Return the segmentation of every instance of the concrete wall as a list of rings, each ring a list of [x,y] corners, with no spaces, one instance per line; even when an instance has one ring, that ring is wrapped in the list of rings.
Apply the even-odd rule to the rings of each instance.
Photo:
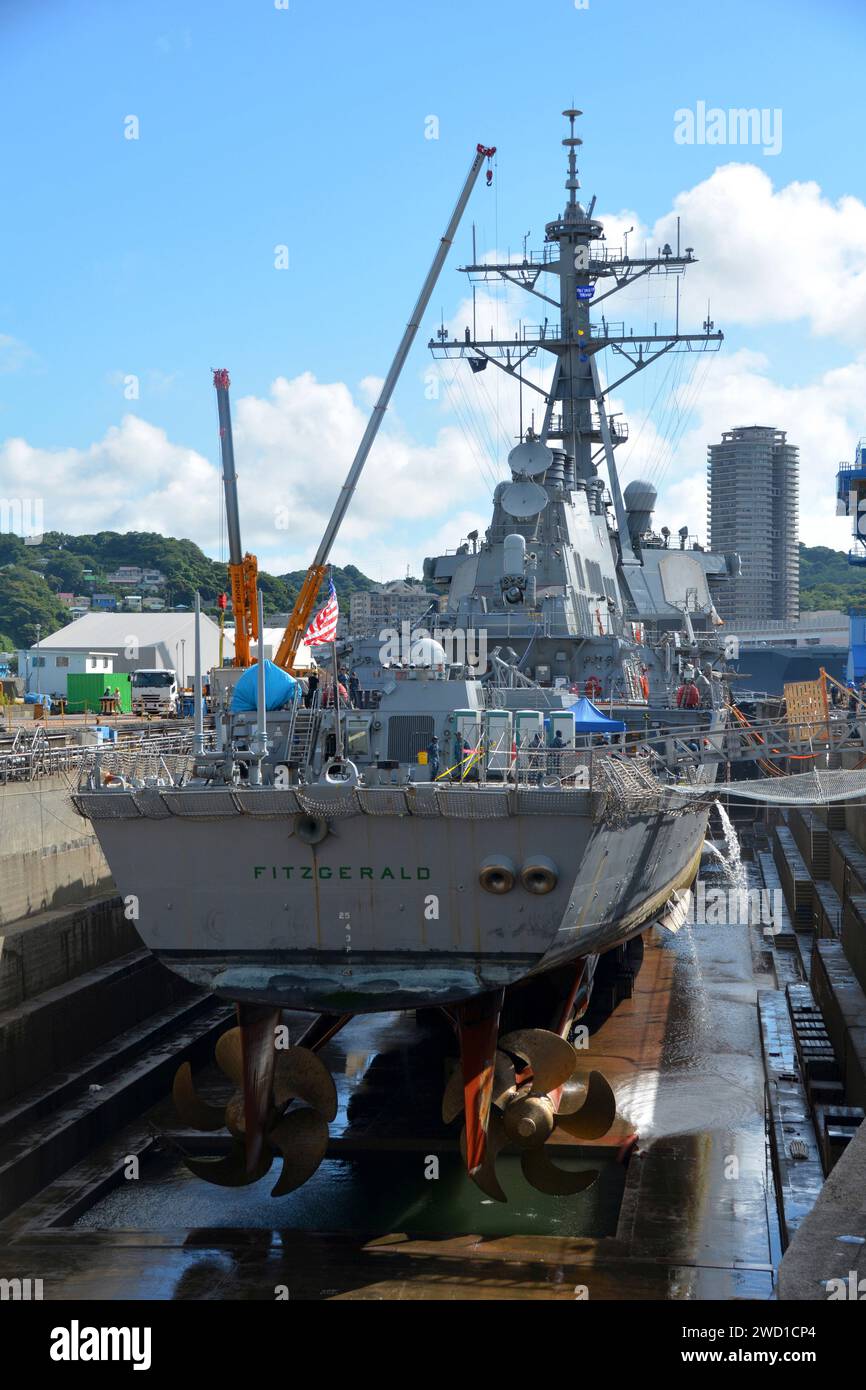
[[[80,818],[69,800],[72,778],[60,775],[30,782],[12,783],[0,787],[0,926],[113,889],[113,880],[89,822]]]
[[[120,897],[99,897],[72,909],[52,911],[17,923],[0,931],[0,1014],[123,955],[139,950],[142,944],[132,924],[125,919]]]

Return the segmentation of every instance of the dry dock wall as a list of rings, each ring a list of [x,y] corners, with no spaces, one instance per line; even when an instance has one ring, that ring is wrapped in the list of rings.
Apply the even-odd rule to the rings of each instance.
[[[827,1178],[815,1204],[794,1236],[781,1262],[779,1273],[778,1297],[785,1301],[824,1301],[863,1298],[859,1291],[866,1272],[866,1124],[863,1124]]]
[[[112,891],[113,881],[89,822],[79,817],[69,799],[70,779],[60,774],[27,782],[13,782],[0,786],[0,928],[18,920],[80,901],[89,896]]]

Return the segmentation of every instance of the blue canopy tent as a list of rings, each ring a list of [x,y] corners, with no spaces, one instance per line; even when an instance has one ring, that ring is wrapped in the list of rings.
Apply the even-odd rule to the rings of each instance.
[[[575,721],[575,733],[579,735],[606,734],[620,733],[625,731],[627,725],[622,721],[610,718],[604,714],[587,697],[581,697],[571,708]]]

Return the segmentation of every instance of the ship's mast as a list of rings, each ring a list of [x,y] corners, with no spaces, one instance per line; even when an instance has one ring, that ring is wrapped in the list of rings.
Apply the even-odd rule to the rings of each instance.
[[[467,330],[463,338],[449,341],[443,330],[428,346],[437,358],[469,357],[476,371],[491,363],[546,400],[541,436],[565,451],[572,461],[575,486],[584,487],[597,477],[600,460],[605,458],[625,562],[632,559],[613,450],[627,438],[627,428],[607,412],[605,403],[611,392],[669,351],[717,351],[724,336],[707,320],[701,333],[666,332],[626,333],[624,323],[611,322],[605,313],[589,314],[619,291],[647,275],[679,275],[696,260],[690,246],[682,255],[665,244],[654,257],[629,257],[625,249],[611,249],[605,244],[603,224],[594,218],[595,197],[585,209],[579,199],[577,152],[583,141],[574,133],[580,111],[571,107],[563,113],[569,122],[569,133],[562,141],[568,152],[566,186],[568,197],[563,214],[546,225],[544,249],[504,263],[476,263],[461,267],[473,283],[499,280],[519,287],[550,307],[541,324],[524,324],[519,339],[482,338]],[[528,378],[520,369],[541,350],[557,358],[552,381],[547,391]],[[602,386],[597,357],[608,348],[622,369],[607,386]],[[542,275],[557,275],[560,283],[555,298],[538,287]],[[558,310],[558,323],[549,309]]]

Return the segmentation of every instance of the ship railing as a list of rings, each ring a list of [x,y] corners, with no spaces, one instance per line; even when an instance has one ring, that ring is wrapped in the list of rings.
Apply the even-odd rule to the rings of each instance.
[[[193,753],[193,732],[181,734],[171,734],[139,740],[123,740],[118,743],[107,743],[79,750],[83,755],[77,767],[79,788],[101,784],[104,779],[121,780],[137,786],[151,781],[170,786],[182,785],[192,774],[195,761]],[[213,748],[216,739],[213,731],[207,731],[203,738],[204,751]]]
[[[16,750],[0,753],[0,785],[10,782],[31,781],[44,776],[67,774],[89,775],[100,755],[105,759],[122,756],[128,759],[151,757],[164,754],[181,756],[191,753],[193,733],[172,733],[164,735],[154,735],[142,740],[122,739],[116,743],[85,746],[70,744],[58,747],[51,744],[46,737],[28,745],[20,742]],[[213,733],[205,734],[206,744],[213,740]]]

